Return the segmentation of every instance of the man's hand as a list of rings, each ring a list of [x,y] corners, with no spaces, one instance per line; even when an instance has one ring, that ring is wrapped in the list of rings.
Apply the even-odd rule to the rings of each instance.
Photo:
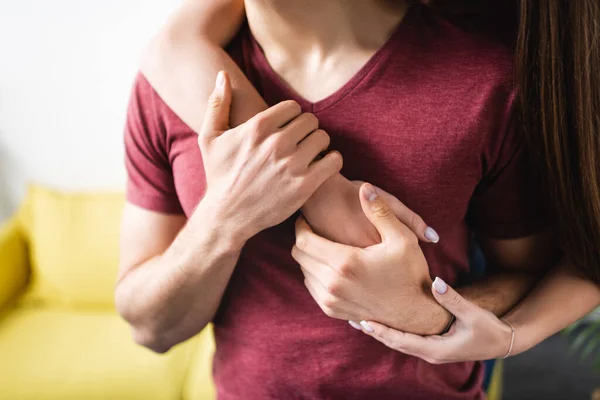
[[[360,190],[360,202],[365,215],[377,229],[381,237],[381,243],[363,249],[332,242],[313,233],[303,217],[297,221],[296,230],[297,241],[292,251],[293,258],[300,264],[305,277],[305,283],[312,296],[326,314],[334,318],[357,321],[366,320],[379,321],[394,328],[418,334],[436,334],[442,331],[450,320],[450,314],[434,300],[429,289],[432,283],[425,258],[419,246],[417,236],[405,225],[399,221],[371,184],[363,184]]]
[[[232,98],[230,83],[226,73],[220,71],[215,89],[210,99],[206,117],[198,141],[203,157],[207,182],[207,192],[203,201],[211,204],[220,221],[229,226],[237,233],[234,240],[242,243],[262,230],[281,223],[301,207],[323,182],[338,172],[342,165],[341,154],[331,151],[321,160],[313,162],[319,153],[328,148],[329,136],[322,130],[318,129],[318,120],[311,114],[301,114],[301,107],[295,101],[284,101],[258,114],[247,122],[233,129],[229,129],[229,112]]]

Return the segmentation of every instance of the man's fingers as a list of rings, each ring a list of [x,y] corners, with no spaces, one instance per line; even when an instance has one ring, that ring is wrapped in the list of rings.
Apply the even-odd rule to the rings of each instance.
[[[335,268],[353,248],[339,243],[333,242],[314,233],[306,221],[304,217],[299,217],[296,222],[295,232],[296,234],[296,247],[301,251],[316,260],[326,265],[331,268]]]
[[[330,142],[330,138],[328,134],[324,131],[319,129],[313,132],[301,142],[299,143],[297,152],[297,157],[305,163],[304,165],[308,166],[322,151],[326,150]]]
[[[448,285],[440,278],[437,276],[432,285],[432,292],[437,302],[445,308],[459,320],[469,320],[475,318],[480,309],[457,293],[453,288]]]
[[[330,278],[333,271],[326,265],[310,256],[301,250],[295,245],[294,245],[292,249],[292,256],[295,261],[300,265],[302,270],[305,275],[309,275],[313,279],[321,281],[319,278],[320,275],[324,281]]]
[[[249,120],[257,124],[262,125],[263,131],[270,133],[274,132],[280,129],[300,115],[302,111],[300,106],[296,101],[290,100],[286,100],[275,105],[259,113]]]
[[[225,131],[229,129],[229,122],[231,102],[232,97],[231,92],[231,84],[227,73],[220,71],[217,76],[214,90],[209,99],[200,136],[202,140],[209,142],[220,135]]]
[[[291,144],[296,145],[301,142],[310,134],[318,129],[319,123],[317,118],[313,114],[309,113],[304,113],[294,119],[285,126],[282,130],[282,134],[286,136],[289,140]]]
[[[408,234],[412,235],[412,232],[402,223],[397,219],[390,207],[386,204],[373,185],[366,183],[360,187],[360,200],[363,211],[372,224],[376,227],[384,242],[386,239],[402,237]]]
[[[331,151],[322,158],[322,159],[315,161],[309,165],[307,174],[306,176],[307,190],[313,193],[328,179],[340,171],[343,165],[343,159],[340,153],[336,151]]]
[[[418,236],[419,240],[426,242],[437,243],[439,240],[439,236],[435,230],[427,225],[420,216],[405,205],[399,199],[379,188],[377,188],[378,192],[382,198],[389,206],[398,219],[407,226]]]

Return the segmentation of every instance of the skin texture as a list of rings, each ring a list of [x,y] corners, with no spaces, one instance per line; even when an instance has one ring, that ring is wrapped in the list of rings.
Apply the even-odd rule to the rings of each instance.
[[[239,224],[239,215],[259,215],[262,206],[246,204],[243,214],[238,203],[238,213],[224,212],[232,208],[219,207],[228,200],[224,189],[219,197],[209,186],[209,192],[177,237],[175,232],[183,223],[181,216],[162,216],[128,205],[123,227],[121,280],[117,288],[117,303],[121,312],[131,324],[137,341],[160,352],[196,333],[212,318],[243,243],[251,233],[263,229],[266,225]],[[209,17],[212,7],[222,11],[231,5],[230,26],[235,26],[239,20],[239,2],[224,1],[188,2],[196,6],[178,14],[188,16],[201,9],[204,19],[172,20],[149,48],[142,71],[161,96],[186,123],[203,134],[204,110],[214,108],[214,100],[206,102],[213,84],[208,84],[222,68],[231,76],[233,98],[229,121],[234,127],[266,108],[265,103],[236,66],[217,44],[210,41],[219,27],[212,26]],[[308,281],[321,284],[328,280],[340,289],[333,304],[325,303],[315,289],[311,292],[317,303],[330,309],[340,306],[334,317],[371,319],[369,313],[397,328],[424,334],[440,333],[449,322],[449,313],[437,303],[429,290],[415,290],[431,283],[413,234],[403,228],[406,245],[397,250],[392,257],[414,263],[409,270],[415,274],[397,275],[397,282],[389,282],[390,288],[413,288],[397,291],[403,294],[392,300],[374,291],[375,283],[384,279],[375,272],[368,277],[373,286],[359,286],[360,282],[352,281],[351,291],[364,295],[354,298],[342,295],[345,282],[329,272],[337,265],[329,260],[318,260],[325,268],[311,268],[308,262],[300,262]],[[553,245],[547,234],[512,240],[479,239],[498,274],[460,291],[466,298],[498,315],[503,315],[518,302],[554,258]],[[332,197],[318,196],[318,191],[308,195],[303,210],[309,222],[304,229],[326,237],[330,245],[353,244],[351,251],[375,244],[369,251],[369,268],[379,271],[391,262],[385,246],[375,245],[382,240],[362,208],[357,185],[334,173],[323,186]],[[331,216],[331,206],[319,207],[322,203],[335,205],[342,217],[351,218],[357,237],[341,237],[341,232],[327,232]],[[361,258],[349,257],[344,264],[350,270],[363,274],[367,263]],[[398,308],[427,322],[425,326],[396,316]],[[142,229],[155,231],[160,239],[149,239],[139,234]],[[344,301],[364,306],[360,314],[343,305]],[[316,260],[314,248],[304,243],[302,251]],[[386,198],[393,210],[401,208],[399,200]],[[207,23],[204,27],[196,25],[185,29],[185,21]],[[248,136],[256,136],[256,126],[246,125]],[[416,223],[410,227],[419,226],[418,235],[422,240],[425,224]],[[216,180],[207,174],[207,179],[218,187],[222,178]],[[375,309],[386,302],[385,312],[375,313]],[[265,43],[264,48],[267,57],[271,53]],[[301,200],[295,199],[293,204],[302,205]],[[311,215],[311,206],[317,211]],[[157,240],[161,246],[153,246]],[[236,151],[232,146],[227,151]]]

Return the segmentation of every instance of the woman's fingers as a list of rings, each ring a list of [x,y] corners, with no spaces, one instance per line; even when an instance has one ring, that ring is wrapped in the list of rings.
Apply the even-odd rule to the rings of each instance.
[[[436,354],[441,354],[444,350],[444,341],[438,336],[423,337],[409,333],[402,332],[376,322],[368,321],[368,325],[372,328],[373,332],[363,331],[393,350],[401,352],[405,354],[420,358],[433,363],[439,363]]]
[[[465,321],[469,321],[476,317],[480,308],[476,306],[472,303],[465,299],[452,288],[448,285],[440,278],[436,277],[432,285],[432,293],[437,302],[452,314],[459,320]]]
[[[405,205],[396,197],[379,188],[377,188],[382,198],[389,206],[398,219],[409,228],[422,242],[435,243],[439,242],[440,238],[437,232],[432,228],[428,226],[420,216]]]

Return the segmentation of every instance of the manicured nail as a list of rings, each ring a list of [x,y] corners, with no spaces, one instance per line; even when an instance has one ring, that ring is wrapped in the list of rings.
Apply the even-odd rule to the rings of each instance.
[[[447,291],[447,285],[441,278],[437,277],[436,277],[433,283],[433,286],[436,292],[437,292],[440,294],[445,294]]]
[[[354,329],[362,331],[362,326],[360,324],[353,321],[348,321],[349,325],[353,327]]]
[[[368,332],[369,333],[374,333],[374,329],[368,324],[368,322],[364,321],[364,320],[360,322],[360,324],[364,330]]]
[[[433,243],[438,243],[440,238],[439,237],[438,233],[432,228],[431,227],[427,227],[425,230],[424,235],[426,238],[427,239]]]
[[[377,197],[377,193],[374,187],[370,184],[365,184],[364,191],[363,189],[363,194],[364,198],[368,201],[374,201]]]
[[[217,76],[216,79],[216,86],[217,88],[221,88],[223,85],[225,80],[223,71],[220,71]]]

